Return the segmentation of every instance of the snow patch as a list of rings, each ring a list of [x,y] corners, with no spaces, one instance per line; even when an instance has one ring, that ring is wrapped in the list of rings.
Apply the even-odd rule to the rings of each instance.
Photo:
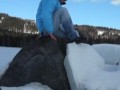
[[[31,83],[30,83],[23,86],[17,87],[1,87],[2,90],[53,90],[48,87],[49,86],[43,85],[39,84],[41,83],[35,83],[37,82],[33,83],[35,82]]]
[[[5,18],[6,17],[1,17],[1,20],[4,20]]]
[[[104,34],[105,31],[97,31],[97,35],[101,35]]]
[[[0,76],[3,74],[8,67],[10,62],[12,61],[14,57],[21,49],[22,48],[16,48],[4,47],[0,47]]]
[[[2,23],[1,19],[0,22],[1,23]]]

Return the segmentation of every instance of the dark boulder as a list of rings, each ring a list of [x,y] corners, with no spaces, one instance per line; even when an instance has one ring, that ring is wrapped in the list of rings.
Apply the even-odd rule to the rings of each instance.
[[[61,42],[63,40],[57,42],[53,40],[48,37],[43,37],[30,43],[21,49],[21,51],[15,56],[13,60],[10,64],[9,67],[4,74],[0,80],[0,86],[9,86],[7,87],[16,86],[21,86],[31,82],[39,82],[43,84],[43,85],[47,85],[54,90],[70,90],[70,88],[68,80],[64,66],[64,61],[66,45],[65,43]]]

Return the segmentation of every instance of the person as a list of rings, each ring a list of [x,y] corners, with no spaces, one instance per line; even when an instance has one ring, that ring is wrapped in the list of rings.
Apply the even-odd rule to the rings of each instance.
[[[37,27],[41,34],[41,36],[50,35],[51,38],[55,40],[57,40],[56,37],[59,37],[67,39],[68,41],[72,41],[77,38],[79,37],[79,36],[78,32],[74,29],[74,26],[68,11],[65,7],[63,7],[61,6],[66,4],[66,0],[41,0],[41,1],[38,8],[36,16],[36,23]]]

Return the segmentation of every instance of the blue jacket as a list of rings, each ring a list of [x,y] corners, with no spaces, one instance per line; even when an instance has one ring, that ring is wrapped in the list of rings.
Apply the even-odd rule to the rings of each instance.
[[[60,2],[58,1],[60,0],[41,0],[41,2],[40,2],[36,16],[36,24],[39,31],[41,32],[45,29],[48,33],[53,33],[54,29],[53,14],[54,16],[55,11],[59,9],[61,6]]]

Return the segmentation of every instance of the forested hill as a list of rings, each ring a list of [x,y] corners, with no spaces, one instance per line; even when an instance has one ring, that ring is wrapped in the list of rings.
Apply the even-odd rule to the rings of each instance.
[[[0,13],[0,29],[11,31],[18,32],[27,33],[34,34],[38,33],[38,31],[36,27],[35,20],[29,20],[23,19],[16,17],[9,16],[9,15],[4,13]],[[113,32],[117,34],[118,33],[120,33],[120,30],[112,28],[106,27],[97,27],[99,26],[95,27],[97,26],[83,25],[75,25],[75,28],[80,30],[81,31],[90,31],[91,30],[95,32],[98,32],[98,34],[104,34],[101,32],[107,33],[105,32],[109,32],[108,31],[113,33]]]
[[[36,24],[34,20],[28,20],[16,17],[9,16],[8,14],[0,13],[0,46],[7,46],[22,47],[31,41],[36,39],[37,38],[39,34],[37,29]],[[86,37],[86,41],[84,42],[92,44],[97,43],[113,43],[120,44],[120,30],[112,28],[106,27],[102,27],[86,25],[74,25],[75,29],[79,31],[80,36],[82,36]]]
[[[34,34],[38,33],[38,31],[36,27],[35,22],[34,20],[28,20],[15,17],[9,16],[8,14],[0,13],[0,29],[5,30],[14,31],[15,32],[30,33]]]

